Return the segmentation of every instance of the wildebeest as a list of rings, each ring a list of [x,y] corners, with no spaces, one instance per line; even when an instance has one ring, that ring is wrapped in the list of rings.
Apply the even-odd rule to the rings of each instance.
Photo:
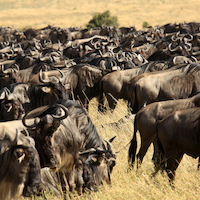
[[[170,182],[174,181],[175,172],[181,161],[184,154],[186,154],[194,158],[200,157],[200,148],[199,131],[200,123],[199,118],[200,112],[200,108],[185,109],[187,110],[176,111],[169,115],[158,123],[157,131],[159,140],[163,150],[166,157],[167,164],[166,169]]]
[[[4,88],[5,94],[2,93],[0,100],[0,120],[1,122],[6,121],[21,119],[23,114],[24,114],[24,110],[22,105],[17,98],[17,96],[11,93],[10,92],[7,88]]]
[[[105,72],[96,67],[92,65],[79,64],[72,67],[68,70],[63,69],[62,71],[65,75],[63,82],[63,84],[67,89],[67,94],[69,94],[69,98],[74,100],[79,100],[82,105],[87,109],[88,109],[89,101],[93,98],[98,96],[99,94],[99,83]]]
[[[77,103],[71,100],[59,100],[51,105],[45,106],[29,113],[23,118],[24,124],[26,124],[26,118],[39,117],[36,121],[37,123],[30,126],[29,128],[36,127],[32,134],[35,139],[36,143],[40,156],[44,160],[41,160],[41,166],[48,166],[55,171],[60,171],[67,168],[66,172],[71,171],[75,162],[75,167],[79,165],[80,161],[85,167],[84,162],[91,167],[91,163],[95,162],[94,160],[88,161],[93,155],[97,160],[102,158],[101,162],[99,161],[95,164],[98,169],[95,170],[99,173],[92,176],[99,176],[99,181],[95,180],[89,189],[95,187],[94,184],[98,185],[101,181],[106,179],[107,182],[110,183],[110,175],[115,164],[115,154],[112,149],[110,145],[106,148],[91,120],[88,116],[83,108]],[[55,119],[56,108],[60,107],[65,110],[65,117],[61,121],[58,116]],[[79,178],[78,184],[84,181],[82,175]],[[82,152],[81,155],[84,159],[82,162],[80,159],[79,152]],[[81,194],[83,183],[78,190]],[[74,184],[70,185],[72,192],[74,189]],[[67,189],[67,182],[65,181],[65,189]],[[89,175],[89,180],[85,180],[86,183],[91,179]],[[89,154],[88,158],[82,155],[87,155]],[[73,172],[72,172],[71,176],[74,177]],[[104,164],[103,170],[99,170],[101,169]],[[100,150],[101,154],[97,154]],[[87,167],[89,171],[93,169],[91,169]],[[102,174],[103,171],[107,171],[104,173]],[[40,112],[39,109],[43,109]],[[107,144],[110,144],[109,140]],[[92,174],[96,174],[93,171]],[[30,125],[25,125],[28,127]],[[64,180],[64,176],[62,179]]]
[[[172,100],[156,102],[152,103],[141,109],[136,113],[134,123],[134,133],[129,149],[129,161],[132,166],[134,164],[137,146],[136,132],[139,131],[141,139],[141,144],[140,149],[137,155],[138,162],[137,166],[142,163],[144,157],[151,143],[154,142],[154,155],[153,159],[155,163],[153,164],[158,165],[159,163],[159,157],[159,153],[157,145],[157,141],[156,126],[158,121],[163,119],[168,115],[175,111],[179,110],[190,109],[188,108],[200,107],[200,93],[197,94],[190,98],[184,99]]]
[[[2,64],[0,74],[0,88],[1,90],[4,86],[5,87],[10,84],[15,83],[21,83],[21,79],[18,73],[18,70],[20,70],[16,67],[5,69],[4,68]]]
[[[11,93],[16,95],[19,101],[22,105],[25,111],[25,113],[34,109],[41,106],[50,104],[59,99],[63,99],[67,97],[67,94],[65,88],[62,84],[58,83],[49,83],[38,85],[34,85],[30,83],[25,83],[27,84],[21,83],[12,84],[7,86]],[[0,92],[0,94],[5,92],[3,88]]]
[[[105,95],[109,105],[109,107],[112,111],[115,109],[118,99],[122,98],[125,100],[130,100],[128,91],[127,93],[127,88],[130,84],[129,82],[135,77],[136,77],[141,74],[145,74],[148,72],[153,72],[167,70],[171,70],[171,69],[173,65],[167,62],[162,62],[152,61],[141,66],[141,67],[130,69],[117,71],[110,73],[106,75],[101,79],[100,86],[99,110],[101,112],[105,110],[104,101],[104,95]]]
[[[190,64],[181,67],[180,69],[170,71],[166,71],[154,73],[149,73],[145,76],[137,80],[138,76],[132,79],[128,87],[128,91],[131,102],[131,106],[133,109],[134,114],[145,105],[157,101],[175,99],[183,99],[194,95],[200,91],[199,84],[198,85],[199,78],[199,74],[200,64]]]
[[[40,167],[37,150],[35,148],[35,144],[34,140],[30,137],[26,136],[6,122],[2,122],[4,123],[0,123],[1,130],[0,139],[0,163],[1,168],[0,173],[0,199],[10,199],[20,197],[22,194],[24,189],[26,188],[26,195],[31,195],[35,192],[38,192],[40,185]]]

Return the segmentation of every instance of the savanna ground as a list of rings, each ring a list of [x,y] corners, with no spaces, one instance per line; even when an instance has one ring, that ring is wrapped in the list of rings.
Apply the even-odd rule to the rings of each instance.
[[[192,21],[200,22],[200,17],[199,13],[200,1],[194,0],[108,0],[73,0],[69,1],[59,0],[0,0],[0,25],[4,27],[8,26],[20,29],[33,28],[42,28],[48,25],[52,25],[63,28],[70,27],[84,27],[94,14],[110,10],[111,14],[118,17],[119,25],[128,27],[134,25],[138,30],[142,28],[143,21],[153,26],[169,23],[191,22]],[[121,100],[113,114],[109,112],[104,115],[97,112],[97,102],[93,99],[90,104],[89,114],[99,133],[102,139],[109,139],[115,135],[117,136],[113,143],[114,150],[119,151],[117,155],[117,163],[111,177],[112,183],[112,187],[105,185],[99,188],[98,192],[76,197],[73,199],[82,200],[151,200],[155,199],[170,200],[195,200],[200,199],[200,172],[197,172],[197,160],[191,158],[187,156],[184,157],[177,171],[177,176],[175,182],[175,190],[170,187],[166,174],[162,175],[159,172],[155,178],[150,178],[153,171],[153,165],[151,161],[152,153],[152,145],[145,157],[141,169],[136,173],[135,168],[131,171],[127,172],[128,163],[127,158],[128,147],[133,133],[133,125],[131,121],[127,121],[124,123],[119,123],[117,128],[109,125],[101,126],[107,123],[117,122],[120,119],[125,116],[127,111],[125,102]],[[59,199],[54,196],[47,194],[48,200]],[[33,199],[42,199],[37,197]]]
[[[30,28],[42,28],[48,25],[54,25],[62,28],[69,27],[84,27],[92,17],[94,14],[103,12],[110,9],[111,15],[117,15],[120,26],[128,26],[135,25],[136,29],[141,29],[144,21],[153,26],[169,23],[182,22],[200,21],[199,9],[200,5],[200,1],[196,0],[108,0],[44,0],[0,0],[0,25],[5,26],[12,26],[19,29]]]

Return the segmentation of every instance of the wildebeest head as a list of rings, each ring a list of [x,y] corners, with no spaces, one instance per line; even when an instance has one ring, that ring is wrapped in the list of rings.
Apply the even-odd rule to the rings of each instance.
[[[56,101],[56,100],[66,98],[66,94],[64,89],[57,84],[49,83],[51,84],[39,85],[34,85],[29,83],[23,84],[25,83],[16,83],[8,86],[9,90],[13,93],[16,94],[18,99],[23,106],[25,111],[25,112],[29,112],[29,111],[41,106],[48,105]],[[2,94],[3,90],[1,90],[0,92],[0,96]]]
[[[14,94],[10,93],[10,92],[7,88],[3,88],[5,89],[5,96],[1,99],[0,100],[0,121],[5,121],[21,119],[22,118],[22,114],[24,114],[24,110],[22,105],[17,98],[18,97]]]
[[[84,185],[83,187],[88,189],[90,190],[97,191],[98,186],[105,182],[108,184],[111,184],[111,180],[110,176],[114,167],[116,163],[116,153],[112,150],[111,143],[114,139],[116,136],[105,142],[107,142],[107,149],[103,149],[99,147],[95,149],[96,148],[92,148],[80,153],[80,159],[82,160],[83,174]]]
[[[0,88],[1,90],[4,86],[5,87],[10,84],[15,83],[20,83],[21,81],[21,79],[19,75],[18,74],[19,69],[17,65],[14,66],[14,67],[6,69],[5,70],[3,65],[1,65],[0,74]]]
[[[22,193],[24,188],[27,175],[28,172],[30,168],[30,164],[34,159],[36,150],[34,146],[35,143],[31,137],[23,135],[23,134],[17,132],[14,140],[13,141],[7,132],[4,136],[1,136],[0,145],[0,164],[1,168],[0,173],[0,183],[1,181],[0,190],[0,198],[3,199],[9,199],[21,196]]]
[[[58,167],[59,163],[58,159],[55,155],[55,150],[53,146],[54,135],[52,135],[56,132],[60,125],[60,121],[68,116],[68,112],[67,108],[62,105],[57,104],[56,103],[52,109],[52,107],[44,106],[34,110],[25,115],[22,120],[24,125],[28,128],[33,130],[33,139],[34,137],[36,143],[36,147],[38,150],[40,156],[41,166],[44,167],[54,167],[54,168]],[[30,125],[26,124],[26,119],[30,119],[31,118],[35,118],[34,123]],[[64,112],[64,114],[62,113],[60,112]],[[60,109],[55,109],[58,108]]]

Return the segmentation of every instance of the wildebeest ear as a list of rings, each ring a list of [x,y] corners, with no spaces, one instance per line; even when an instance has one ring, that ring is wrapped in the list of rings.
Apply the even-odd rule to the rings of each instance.
[[[50,93],[51,92],[51,88],[46,86],[44,86],[43,88],[42,86],[42,91],[46,93]]]
[[[104,159],[102,154],[93,154],[89,155],[90,156],[86,159],[85,163],[88,164],[100,162],[98,163],[101,164],[103,160]]]
[[[53,123],[53,127],[56,131],[57,129],[60,125],[60,120],[55,120]]]
[[[25,157],[25,154],[23,149],[19,148],[17,149],[15,149],[14,153],[19,163],[21,163]]]

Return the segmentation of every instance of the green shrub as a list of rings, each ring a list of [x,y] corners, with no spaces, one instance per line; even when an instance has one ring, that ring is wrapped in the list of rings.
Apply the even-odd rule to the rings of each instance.
[[[108,26],[112,26],[118,28],[119,24],[118,25],[118,20],[117,16],[112,16],[110,15],[110,11],[108,10],[102,13],[96,14],[95,14],[92,19],[88,22],[87,27],[88,29],[96,27]]]
[[[145,28],[149,27],[150,26],[148,22],[145,21],[145,23],[144,21],[142,27]]]

